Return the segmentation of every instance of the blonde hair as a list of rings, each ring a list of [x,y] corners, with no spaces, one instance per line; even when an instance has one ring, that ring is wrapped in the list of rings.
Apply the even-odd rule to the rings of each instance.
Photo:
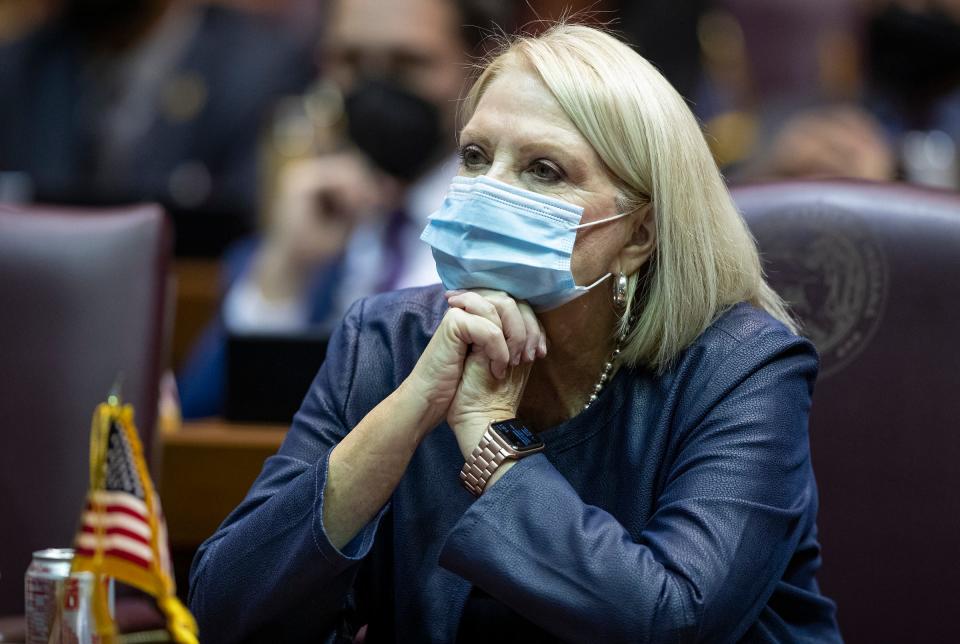
[[[628,365],[644,365],[661,372],[721,314],[731,306],[744,300],[766,311],[796,333],[796,326],[780,297],[765,282],[754,240],[733,202],[703,136],[700,126],[681,96],[652,65],[623,42],[596,28],[561,22],[538,36],[519,36],[505,41],[477,78],[464,101],[464,116],[468,119],[491,81],[504,70],[523,63],[535,70],[577,128],[597,152],[621,190],[623,203],[633,208],[651,202],[657,236],[656,248],[645,270],[628,277],[627,304],[620,323],[620,332],[629,332],[620,356]],[[635,323],[629,323],[630,311],[635,313]]]

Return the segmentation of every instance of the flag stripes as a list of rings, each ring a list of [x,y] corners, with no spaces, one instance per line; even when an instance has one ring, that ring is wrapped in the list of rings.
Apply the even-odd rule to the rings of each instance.
[[[146,503],[141,499],[128,492],[112,490],[96,490],[91,493],[91,499],[97,503],[104,505],[123,507],[133,514],[145,519],[149,513]]]
[[[99,547],[105,558],[115,557],[137,565],[148,570],[154,558],[150,541],[151,530],[148,518],[149,512],[145,502],[127,491],[107,490],[95,490],[90,493],[86,507],[82,515],[80,531],[75,539],[76,555],[93,557]]]
[[[141,538],[145,543],[149,543],[150,535],[149,525],[141,519],[132,517],[122,513],[112,513],[108,509],[105,514],[98,514],[92,511],[84,512],[82,516],[82,527],[89,527],[94,530],[101,527],[108,532],[113,529],[124,530],[132,536]]]

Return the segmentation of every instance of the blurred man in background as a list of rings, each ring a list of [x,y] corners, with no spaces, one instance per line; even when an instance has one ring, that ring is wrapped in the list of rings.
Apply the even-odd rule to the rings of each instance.
[[[19,177],[17,194],[6,195],[8,199],[89,205],[144,201],[160,201],[175,218],[178,254],[217,254],[228,241],[251,230],[257,202],[257,142],[262,120],[277,96],[302,91],[313,75],[312,50],[268,22],[225,7],[184,0],[62,0],[51,7],[52,18],[24,38],[0,48],[0,172]]]
[[[238,250],[230,260],[229,286],[219,320],[207,332],[178,380],[185,417],[221,413],[225,380],[226,340],[230,333],[270,332],[295,333],[313,327],[330,328],[354,300],[372,293],[439,282],[429,247],[418,240],[428,215],[438,207],[459,163],[455,151],[458,99],[468,79],[471,54],[478,52],[485,32],[495,24],[510,30],[510,3],[463,0],[338,0],[330,3],[321,63],[325,77],[338,89],[346,123],[346,139],[322,155],[287,164],[280,170],[275,197],[269,205],[264,235],[251,246]]]

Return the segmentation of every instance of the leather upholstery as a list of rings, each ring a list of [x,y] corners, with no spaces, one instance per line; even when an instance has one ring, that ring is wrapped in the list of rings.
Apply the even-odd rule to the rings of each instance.
[[[135,406],[137,423],[149,458],[156,412],[165,312],[169,232],[161,209],[147,205],[107,211],[73,211],[0,205],[0,422],[3,446],[0,453],[0,523],[3,527],[0,558],[0,615],[23,612],[23,577],[34,550],[71,544],[89,479],[89,427],[95,406],[104,400],[120,374],[124,399]]]
[[[820,492],[819,532],[825,563],[819,575],[822,591],[837,602],[840,627],[849,642],[947,641],[955,638],[952,617],[960,613],[960,570],[955,549],[960,542],[960,241],[960,194],[904,186],[834,181],[802,181],[735,187],[733,195],[757,238],[772,285],[791,303],[821,355],[822,367],[813,401],[810,424],[813,462]]]

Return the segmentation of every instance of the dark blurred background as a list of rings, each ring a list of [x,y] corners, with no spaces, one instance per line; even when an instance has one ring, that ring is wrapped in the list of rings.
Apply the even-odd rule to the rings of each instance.
[[[281,167],[289,158],[329,152],[350,142],[328,73],[333,53],[323,44],[338,8],[328,0],[4,0],[0,11],[0,200],[98,206],[147,200],[161,202],[176,224],[176,255],[216,257],[233,241],[256,231]],[[461,18],[482,27],[538,29],[537,20],[573,15],[612,27],[655,63],[687,99],[704,124],[719,163],[731,178],[824,175],[895,179],[954,188],[959,184],[956,141],[960,133],[960,3],[955,0],[638,0],[629,2],[501,1],[451,2]],[[471,54],[481,53],[473,43],[464,43]],[[380,17],[388,30],[392,17]]]
[[[0,0],[0,205],[97,209],[147,202],[160,204],[171,227],[173,252],[158,361],[169,371],[160,398],[159,424],[165,447],[153,465],[162,483],[181,574],[194,548],[241,497],[266,455],[272,452],[324,354],[325,338],[353,300],[372,293],[438,281],[428,248],[417,239],[428,214],[438,206],[456,166],[457,108],[477,61],[494,45],[491,33],[538,30],[561,16],[608,27],[652,61],[690,103],[724,176],[732,184],[802,178],[903,182],[952,191],[960,189],[960,0],[66,0]],[[275,429],[253,428],[239,441],[232,424],[274,422]]]

